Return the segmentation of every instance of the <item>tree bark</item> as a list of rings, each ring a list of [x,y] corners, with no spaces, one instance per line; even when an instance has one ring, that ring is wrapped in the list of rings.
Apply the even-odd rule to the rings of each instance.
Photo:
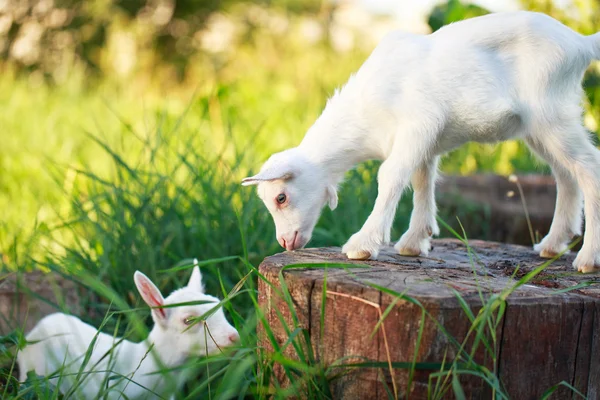
[[[469,241],[469,249],[457,239],[433,240],[434,249],[428,257],[402,257],[390,247],[383,251],[377,261],[351,262],[336,248],[311,249],[282,253],[266,258],[259,268],[265,279],[259,279],[259,301],[267,323],[259,326],[259,344],[268,352],[280,352],[292,360],[311,360],[312,364],[330,367],[327,374],[333,399],[388,399],[390,393],[399,398],[426,399],[428,390],[433,390],[438,379],[430,378],[431,373],[439,372],[443,362],[447,370],[456,358],[464,369],[474,369],[465,365],[472,351],[474,362],[495,372],[510,398],[539,399],[547,389],[564,381],[592,398],[600,391],[600,278],[598,274],[579,274],[571,268],[574,254],[566,255],[548,265],[529,282],[517,288],[508,296],[502,318],[495,311],[497,325],[483,324],[487,342],[473,348],[475,334],[469,332],[484,303],[503,294],[521,278],[545,262],[528,247],[480,241]],[[282,386],[297,385],[301,398],[310,389],[306,382],[308,376],[280,363],[274,366],[275,377]],[[492,398],[492,389],[484,380],[472,375],[458,375],[461,386],[468,398]],[[414,360],[419,363],[412,377],[406,364],[389,369],[389,362],[410,363]],[[379,362],[374,368],[349,368],[343,366],[367,361]],[[571,391],[562,385],[554,394],[553,399],[571,397]],[[447,391],[444,398],[452,397],[451,376],[443,386]],[[312,267],[298,268],[293,264],[316,264]],[[351,268],[341,268],[340,263],[348,264]]]

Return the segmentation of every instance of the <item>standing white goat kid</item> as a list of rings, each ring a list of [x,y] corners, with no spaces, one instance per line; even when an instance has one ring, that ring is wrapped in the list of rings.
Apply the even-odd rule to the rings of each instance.
[[[172,396],[173,390],[179,390],[184,382],[182,371],[158,372],[172,369],[181,365],[189,358],[209,355],[219,352],[220,348],[230,346],[239,339],[238,331],[228,323],[220,307],[203,320],[199,319],[219,304],[219,299],[205,294],[200,271],[196,261],[188,285],[171,293],[166,299],[148,277],[137,270],[133,277],[138,290],[146,304],[152,308],[152,317],[155,324],[146,341],[135,343],[102,333],[75,317],[60,313],[50,315],[42,319],[26,337],[28,345],[17,354],[21,382],[25,380],[28,372],[33,370],[39,376],[57,376],[49,381],[58,386],[61,392],[66,393],[72,390],[76,398],[95,399],[103,392],[108,399],[126,398],[140,399]],[[82,369],[87,351],[92,348],[89,360]],[[172,305],[187,303],[181,306]]]
[[[600,34],[583,36],[544,14],[521,11],[492,14],[451,24],[427,36],[392,31],[385,37],[358,71],[328,102],[322,114],[308,131],[299,146],[273,155],[257,175],[243,180],[244,185],[258,184],[258,193],[274,218],[278,241],[287,250],[302,248],[310,239],[321,210],[326,203],[333,209],[337,204],[336,188],[346,172],[358,163],[372,159],[383,160],[378,175],[378,196],[371,214],[361,229],[341,249],[351,259],[375,259],[381,246],[389,244],[391,226],[400,195],[411,181],[414,191],[414,206],[408,229],[395,246],[399,254],[413,256],[426,255],[430,247],[430,236],[439,234],[434,195],[436,172],[440,155],[468,141],[495,142],[510,139],[523,139],[530,149],[550,164],[557,181],[558,193],[554,219],[549,233],[535,248],[542,257],[552,257],[565,250],[573,236],[581,234],[583,197],[585,201],[586,230],[583,245],[573,266],[584,273],[600,265],[600,156],[581,123],[582,77],[590,62],[600,58]]]

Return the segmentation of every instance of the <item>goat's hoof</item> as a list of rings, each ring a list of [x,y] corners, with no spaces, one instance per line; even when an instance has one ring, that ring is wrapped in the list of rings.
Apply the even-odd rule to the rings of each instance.
[[[398,248],[397,250],[399,254],[403,256],[416,257],[421,255],[421,250],[418,248],[402,247],[404,248]]]
[[[577,268],[578,272],[585,273],[589,273],[594,272],[598,270],[598,268],[593,265],[585,265],[581,266],[578,266]]]
[[[583,248],[579,252],[573,263],[573,267],[579,272],[584,273],[589,273],[597,271],[600,269],[599,257],[594,254],[596,254],[589,251],[585,251]]]
[[[542,249],[539,254],[541,258],[553,259],[559,255],[559,253],[552,250],[544,249]]]
[[[359,250],[357,251],[349,251],[347,254],[348,259],[357,260],[366,260],[370,258],[372,254],[368,251],[363,250]]]
[[[570,253],[567,242],[561,242],[554,239],[548,239],[546,238],[539,243],[533,246],[534,251],[538,253],[541,258],[552,259],[557,257],[562,254],[566,254]]]

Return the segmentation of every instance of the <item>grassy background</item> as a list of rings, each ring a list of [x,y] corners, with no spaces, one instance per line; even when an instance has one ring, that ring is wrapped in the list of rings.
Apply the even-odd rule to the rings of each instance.
[[[40,268],[66,275],[88,288],[89,296],[83,296],[84,320],[98,325],[107,317],[106,331],[111,333],[119,317],[106,312],[121,303],[127,311],[119,333],[138,341],[144,334],[132,329],[134,318],[149,320],[145,311],[130,311],[141,304],[132,279],[134,270],[141,269],[166,293],[185,282],[188,272],[168,273],[163,271],[193,257],[206,260],[234,256],[239,257],[206,265],[203,272],[208,292],[223,297],[250,272],[252,277],[243,281],[243,291],[225,304],[230,317],[242,335],[241,351],[208,360],[196,360],[187,367],[200,377],[188,383],[182,397],[193,398],[211,393],[212,398],[229,398],[233,395],[263,398],[268,393],[270,365],[282,355],[266,354],[256,346],[255,329],[261,315],[256,305],[256,267],[265,256],[279,251],[270,217],[252,188],[241,188],[239,180],[257,170],[269,154],[297,144],[322,109],[328,96],[360,66],[372,48],[364,44],[341,53],[326,43],[306,44],[293,28],[283,35],[263,26],[254,26],[251,35],[227,54],[197,55],[181,81],[160,69],[136,70],[126,78],[110,75],[92,78],[82,65],[69,66],[64,79],[48,80],[42,75],[5,62],[0,68],[0,209],[7,211],[0,214],[0,267],[9,274]],[[376,194],[377,163],[367,163],[350,172],[340,192],[340,205],[334,212],[325,209],[309,246],[340,245],[361,226],[371,210]],[[496,146],[469,144],[444,157],[442,168],[447,173],[495,172],[505,174],[538,170],[533,159],[519,143],[509,142]],[[9,380],[9,366],[0,372],[6,382],[3,398],[26,398],[36,392],[41,398],[57,398],[57,394]],[[586,122],[593,128],[598,112],[596,76],[592,70],[587,79],[589,84]],[[310,397],[326,397],[324,369],[313,367],[307,375]],[[411,196],[406,194],[398,209],[392,237],[397,238],[406,228],[411,208]],[[455,219],[469,220],[469,209],[458,215],[441,210],[441,217],[456,227]],[[503,298],[490,302],[488,318],[495,318]],[[3,338],[7,347],[21,336],[17,326],[14,334]],[[302,16],[289,16],[292,25],[301,24]],[[532,2],[529,8],[542,7]]]

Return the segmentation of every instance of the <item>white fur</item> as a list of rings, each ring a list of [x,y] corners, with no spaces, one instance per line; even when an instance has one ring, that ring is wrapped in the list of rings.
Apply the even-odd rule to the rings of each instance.
[[[110,386],[106,399],[124,398],[135,399],[156,398],[153,392],[163,397],[173,396],[173,392],[180,389],[185,380],[181,371],[159,372],[180,366],[191,357],[200,357],[219,352],[221,348],[229,346],[239,339],[236,329],[228,323],[221,308],[201,322],[190,325],[183,322],[187,317],[201,317],[219,302],[217,298],[204,294],[199,267],[195,265],[188,285],[173,292],[165,299],[153,283],[142,272],[136,271],[134,278],[137,287],[144,300],[152,308],[152,316],[155,324],[147,339],[138,344],[103,333],[75,317],[60,313],[50,315],[42,319],[26,337],[29,344],[17,354],[21,381],[25,381],[28,370],[42,376],[63,376],[50,379],[53,384],[58,385],[61,392],[66,393],[73,387],[87,351],[96,337],[91,356],[82,373],[80,385],[74,392],[76,398],[87,399],[96,398],[99,393]],[[203,301],[208,303],[159,309],[158,306]],[[116,375],[127,378],[107,381],[108,377]]]
[[[600,59],[600,34],[583,36],[544,14],[521,11],[488,15],[451,24],[430,35],[420,35],[398,32],[388,34],[347,84],[329,100],[322,114],[309,130],[298,147],[273,155],[256,176],[244,179],[243,184],[258,184],[258,192],[275,220],[278,238],[290,250],[304,246],[310,238],[322,207],[330,199],[345,173],[358,163],[372,159],[383,160],[378,176],[379,193],[372,212],[360,231],[352,236],[341,250],[351,258],[376,258],[381,246],[389,244],[391,225],[401,193],[411,181],[414,189],[414,208],[408,229],[395,247],[403,255],[427,255],[431,234],[438,234],[434,189],[439,156],[468,141],[495,142],[511,139],[521,139],[551,166],[557,179],[558,195],[554,221],[549,233],[535,249],[547,257],[565,250],[570,239],[581,232],[583,201],[585,197],[586,232],[583,246],[573,264],[579,271],[589,271],[600,264],[600,154],[594,147],[581,123],[582,77],[591,60]],[[287,193],[287,203],[280,207],[274,200],[280,192]]]

